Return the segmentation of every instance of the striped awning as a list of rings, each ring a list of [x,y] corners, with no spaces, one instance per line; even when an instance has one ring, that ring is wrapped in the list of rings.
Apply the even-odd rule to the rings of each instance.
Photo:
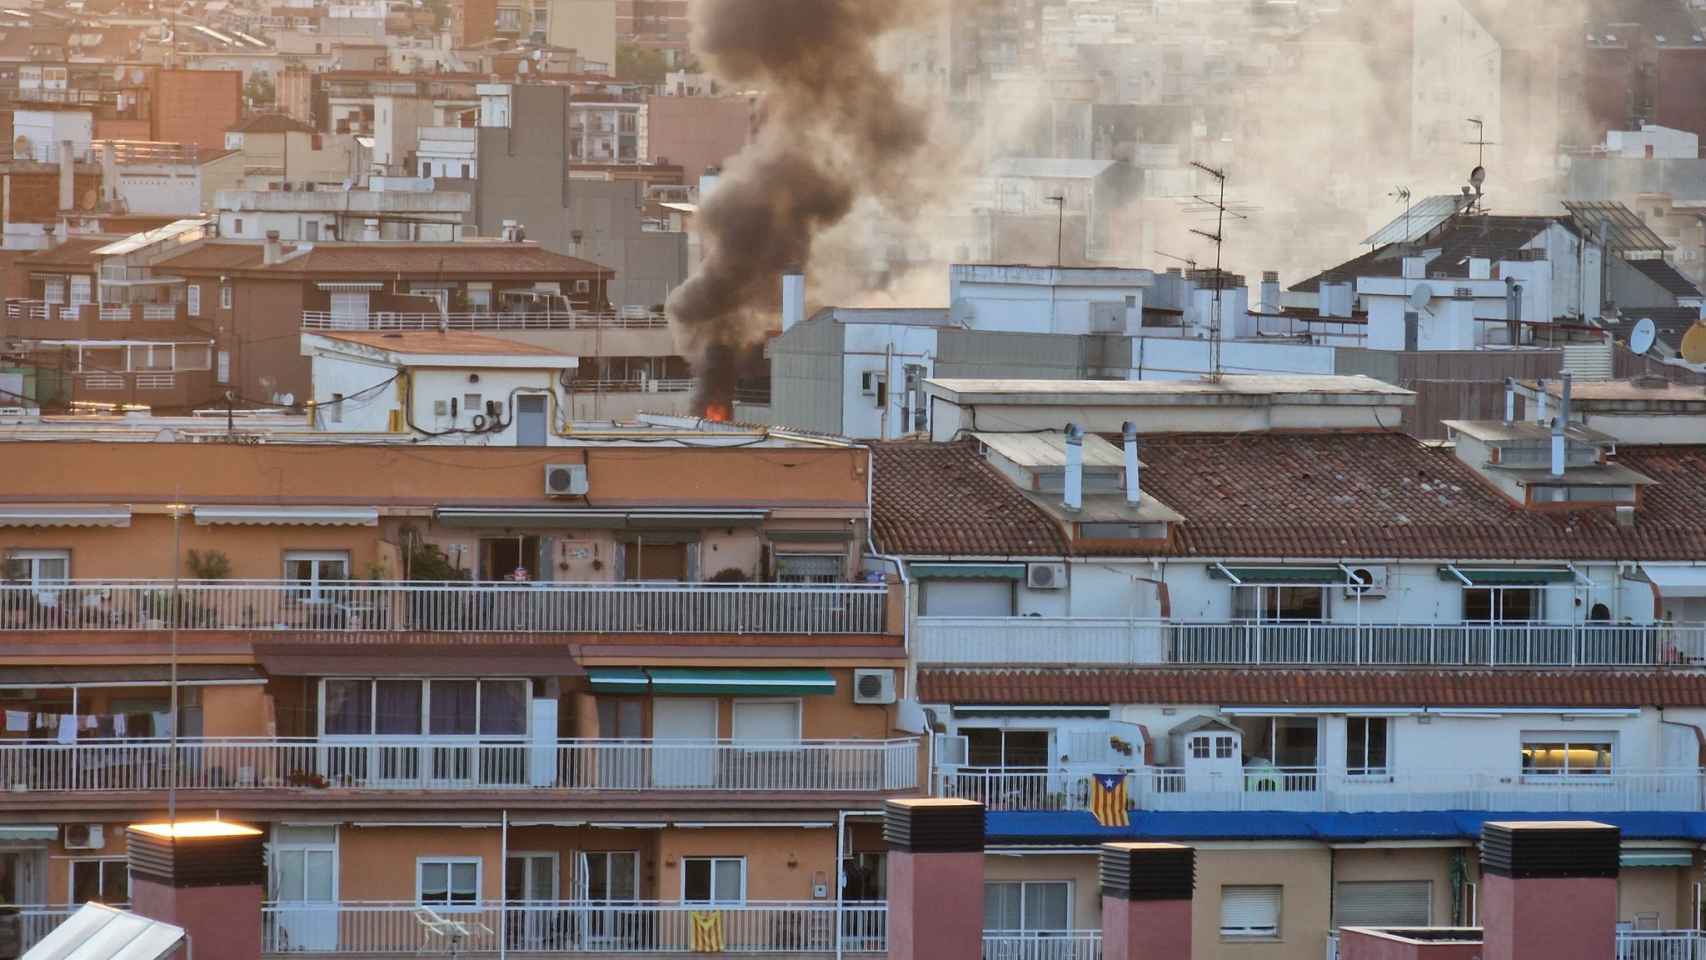
[[[298,525],[321,526],[377,526],[379,509],[372,507],[326,506],[254,506],[250,505],[210,506],[197,505],[192,509],[197,525]]]
[[[128,527],[131,522],[131,507],[127,505],[115,506],[0,506],[0,527]]]

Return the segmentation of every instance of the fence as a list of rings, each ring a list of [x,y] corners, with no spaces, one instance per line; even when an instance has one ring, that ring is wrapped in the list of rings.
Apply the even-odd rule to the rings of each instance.
[[[1616,933],[1615,960],[1706,960],[1706,932],[1695,930],[1663,930],[1641,931],[1619,929]],[[1327,935],[1324,960],[1339,960],[1339,937],[1335,932]]]
[[[374,311],[364,314],[347,314],[324,311],[303,311],[302,328],[309,331],[332,330],[437,330],[441,328],[470,331],[523,330],[666,329],[669,321],[661,314],[648,313],[527,310],[490,312],[402,312]]]
[[[1465,666],[1617,666],[1698,665],[1706,661],[1706,624],[1609,625],[1485,624],[1367,624],[1230,622],[1172,625],[1168,660],[1175,663],[1300,665],[1319,664]]]
[[[921,617],[917,629],[918,659],[920,663],[951,663],[956,664],[1075,663],[1120,664],[1162,662],[1167,625],[1160,621],[1111,618],[1001,617]]]
[[[1075,930],[986,930],[983,936],[982,960],[1102,960],[1102,931],[1098,929],[1079,929]]]
[[[358,581],[315,584],[264,580],[185,581],[174,587],[170,580],[75,580],[32,584],[0,583],[0,631],[151,629],[222,630],[409,631],[564,633],[574,632],[840,634],[883,633],[887,587],[881,584],[559,583]]]

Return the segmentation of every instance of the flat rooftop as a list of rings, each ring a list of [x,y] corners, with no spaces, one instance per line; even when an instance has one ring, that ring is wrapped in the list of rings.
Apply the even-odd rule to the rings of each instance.
[[[927,391],[957,403],[1013,403],[1029,405],[1094,406],[1131,405],[1201,405],[1208,403],[1246,404],[1272,401],[1371,404],[1412,403],[1415,393],[1366,376],[1310,375],[1225,375],[1219,380],[1079,380],[947,378],[925,380]]]

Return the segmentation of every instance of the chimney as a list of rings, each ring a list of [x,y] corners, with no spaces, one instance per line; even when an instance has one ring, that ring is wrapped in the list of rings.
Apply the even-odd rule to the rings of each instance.
[[[518,228],[517,221],[512,219],[505,219],[501,221],[500,234],[500,239],[505,242],[514,242]]]
[[[1504,423],[1508,425],[1513,424],[1515,417],[1515,378],[1506,377],[1505,382],[1505,392]]]
[[[57,234],[57,224],[53,223],[48,223],[43,225],[43,248],[49,250],[53,249],[58,245],[59,241]]]
[[[1552,422],[1551,447],[1551,474],[1556,477],[1564,476],[1566,461],[1566,441],[1565,432],[1568,426],[1572,374],[1566,370],[1563,374],[1559,412]]]
[[[1508,346],[1518,346],[1521,342],[1521,324],[1522,288],[1512,276],[1505,276],[1505,314]]]
[[[1170,843],[1107,843],[1100,847],[1103,948],[1103,960],[1178,960],[1192,956],[1192,898],[1194,890],[1194,848]]]
[[[63,139],[59,144],[59,211],[69,211],[75,209],[75,159],[73,141]]]
[[[372,218],[364,219],[363,229],[361,239],[368,242],[380,241],[381,237],[380,224],[378,219]]]
[[[1259,311],[1265,315],[1276,315],[1283,311],[1278,271],[1264,271],[1261,282]]]
[[[1491,259],[1486,257],[1470,257],[1468,261],[1468,280],[1491,280]]]
[[[1480,854],[1482,878],[1480,916],[1483,926],[1483,960],[1551,960],[1564,957],[1610,957],[1616,954],[1615,931],[1618,919],[1617,882],[1620,860],[1620,832],[1617,827],[1590,821],[1489,821],[1483,825]]]
[[[282,258],[282,248],[279,231],[275,230],[266,231],[263,247],[263,265],[272,265],[278,263]]]
[[[1543,424],[1547,423],[1547,409],[1548,403],[1547,380],[1541,377],[1537,382],[1536,402],[1537,406],[1535,422]]]
[[[107,140],[100,149],[102,178],[101,194],[105,209],[110,210],[116,209],[118,178],[116,151],[112,142]]]
[[[264,877],[263,836],[259,829],[232,823],[213,820],[132,825],[127,829],[131,908],[138,915],[184,928],[190,945],[189,950],[228,960],[259,960],[262,951],[261,918]]]
[[[1140,469],[1139,451],[1141,442],[1137,436],[1136,425],[1131,421],[1125,421],[1122,426],[1125,469],[1126,503],[1134,507],[1141,504]]]
[[[1336,278],[1321,281],[1318,296],[1318,310],[1321,317],[1350,318],[1353,308],[1353,300],[1352,285],[1350,281]]]
[[[1082,509],[1083,461],[1083,432],[1076,424],[1068,423],[1064,429],[1065,449],[1065,466],[1063,504],[1067,510],[1076,513]]]
[[[884,835],[888,846],[887,875],[889,960],[939,960],[943,958],[975,958],[981,955],[984,917],[983,904],[985,813],[983,804],[963,799],[903,799],[886,801],[884,813]]]
[[[795,267],[782,276],[782,328],[785,332],[804,320],[805,300],[805,276]]]

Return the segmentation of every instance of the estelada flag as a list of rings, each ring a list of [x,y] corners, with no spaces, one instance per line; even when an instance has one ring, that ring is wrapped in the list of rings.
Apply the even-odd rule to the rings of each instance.
[[[723,952],[724,948],[721,911],[708,910],[706,911],[694,911],[690,912],[691,930],[691,950],[695,952],[716,953]]]
[[[1090,810],[1100,825],[1106,827],[1124,827],[1129,825],[1126,777],[1123,773],[1094,774],[1091,785]]]

